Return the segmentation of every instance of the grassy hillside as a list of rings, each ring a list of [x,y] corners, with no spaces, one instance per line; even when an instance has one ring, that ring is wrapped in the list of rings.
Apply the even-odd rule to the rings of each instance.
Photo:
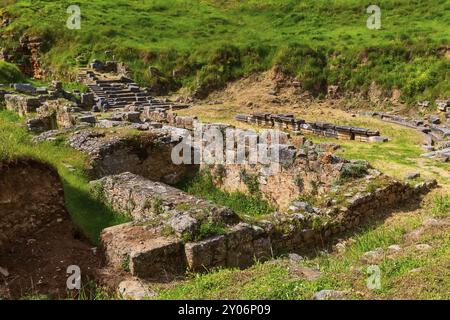
[[[24,77],[18,68],[14,64],[8,63],[4,61],[0,61],[0,84],[2,84],[16,82],[20,81],[24,79]]]
[[[296,1],[292,0],[238,1],[202,0],[118,0],[113,2],[104,0],[78,0],[82,14],[80,31],[66,29],[67,8],[73,1],[9,0],[4,2],[3,13],[12,18],[12,23],[0,31],[12,38],[0,41],[0,47],[12,47],[16,45],[20,34],[43,35],[47,42],[44,58],[46,69],[68,78],[78,67],[93,58],[109,59],[113,56],[128,63],[138,81],[143,84],[157,84],[173,90],[185,85],[202,97],[211,90],[221,87],[227,81],[255,71],[265,70],[277,64],[284,73],[297,76],[305,88],[318,96],[323,96],[327,84],[337,84],[348,90],[366,93],[373,81],[386,90],[401,89],[405,103],[424,98],[444,98],[450,95],[448,78],[449,60],[445,56],[448,47],[450,16],[450,5],[447,0],[415,1],[388,0],[379,2],[382,12],[382,28],[378,30],[367,30],[366,21],[369,16],[366,12],[367,2],[358,0],[342,0],[332,1],[316,0]],[[163,76],[155,78],[148,75],[148,66],[156,66],[164,72]]]

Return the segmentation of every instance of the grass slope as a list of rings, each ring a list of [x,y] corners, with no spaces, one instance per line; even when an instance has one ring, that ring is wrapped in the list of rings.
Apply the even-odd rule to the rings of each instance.
[[[74,3],[70,1],[17,0],[5,2],[5,7],[1,10],[14,18],[12,23],[0,32],[6,34],[15,33],[15,38],[0,42],[0,46],[11,47],[17,43],[19,34],[42,34],[47,41],[44,61],[48,69],[67,77],[92,58],[111,59],[112,55],[128,63],[138,81],[144,84],[162,84],[174,90],[184,84],[201,95],[224,85],[227,81],[255,71],[265,70],[277,64],[286,73],[295,75],[302,81],[305,88],[318,95],[323,95],[326,84],[338,84],[344,89],[366,92],[373,81],[388,90],[400,88],[407,103],[420,98],[446,98],[450,92],[447,72],[450,62],[443,56],[448,45],[450,16],[449,3],[444,0],[425,1],[413,0],[408,1],[392,0],[378,1],[382,11],[382,29],[370,31],[365,24],[369,16],[366,12],[367,2],[359,0],[339,0],[335,1],[315,0],[296,1],[292,0],[239,1],[199,0],[118,0],[113,2],[104,0],[77,0],[81,10],[81,30],[70,30],[65,27],[67,18],[66,8]],[[156,66],[164,72],[164,76],[157,78],[147,75],[148,66]],[[178,74],[172,78],[172,71]]]
[[[8,63],[4,61],[0,61],[0,84],[4,84],[9,83],[18,82],[24,79],[24,77],[18,68],[14,64]]]

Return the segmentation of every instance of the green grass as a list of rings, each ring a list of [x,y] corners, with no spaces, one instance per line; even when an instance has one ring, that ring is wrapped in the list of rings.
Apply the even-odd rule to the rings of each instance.
[[[8,111],[0,110],[0,161],[5,160],[26,157],[31,158],[48,163],[56,168],[62,180],[64,186],[66,206],[74,221],[85,233],[95,245],[98,241],[100,232],[106,227],[126,222],[129,218],[117,214],[109,208],[97,200],[91,195],[88,180],[84,173],[87,163],[87,159],[79,152],[71,148],[66,146],[60,141],[35,144],[31,141],[31,136],[22,125],[22,120],[15,114]]]
[[[231,193],[222,191],[215,186],[213,182],[211,173],[205,170],[192,179],[184,181],[177,186],[189,194],[191,194],[212,201],[217,204],[225,206],[230,208],[240,215],[246,215],[254,217],[268,214],[274,211],[267,201],[263,200],[260,195],[249,195],[238,192],[233,192]]]
[[[449,60],[443,57],[442,47],[448,45],[450,16],[449,3],[444,0],[422,1],[385,0],[377,2],[382,11],[382,27],[379,31],[366,29],[368,2],[360,0],[340,0],[331,2],[324,0],[264,0],[232,1],[210,0],[155,0],[135,1],[80,0],[76,2],[80,7],[82,16],[81,30],[69,30],[65,26],[68,15],[66,9],[72,1],[15,0],[7,2],[2,11],[13,17],[13,22],[0,33],[42,35],[46,40],[43,58],[44,64],[63,77],[70,79],[78,66],[86,64],[91,58],[111,59],[112,55],[128,64],[137,80],[143,84],[157,84],[171,88],[188,87],[201,96],[224,85],[227,81],[255,71],[267,70],[275,65],[285,73],[297,76],[302,82],[304,88],[319,96],[323,96],[327,84],[338,84],[342,89],[365,93],[373,82],[387,90],[399,87],[406,102],[422,99],[446,98],[450,92],[448,77]],[[149,77],[147,70],[149,66],[157,66],[164,75],[157,79]],[[18,36],[0,40],[0,46],[10,48],[17,45]],[[175,69],[177,76],[171,76]]]
[[[434,199],[433,214],[437,216],[441,216],[448,215],[450,212],[450,197],[449,193],[444,195],[437,195]]]
[[[8,63],[4,61],[0,61],[0,84],[4,84],[16,82],[20,82],[20,81],[24,80],[24,77],[20,70],[14,64]]]
[[[428,214],[425,209],[422,215],[406,214],[395,217],[384,223],[371,225],[354,235],[342,254],[321,252],[298,263],[287,263],[279,260],[275,263],[258,263],[247,270],[217,270],[205,275],[192,275],[188,281],[167,289],[159,288],[160,299],[310,299],[319,290],[330,289],[344,291],[349,299],[394,299],[398,298],[417,299],[448,299],[450,295],[448,288],[448,268],[450,248],[450,241],[445,231],[429,233],[418,240],[432,245],[432,250],[418,253],[413,246],[406,244],[403,239],[405,234],[419,227]],[[381,289],[372,291],[365,286],[368,277],[367,266],[361,263],[360,259],[364,253],[381,247],[387,253],[389,245],[400,244],[403,251],[396,256],[384,255],[378,264],[381,271]],[[299,276],[294,270],[301,267],[316,268],[323,274],[317,279],[310,281]],[[421,272],[412,272],[419,267]]]

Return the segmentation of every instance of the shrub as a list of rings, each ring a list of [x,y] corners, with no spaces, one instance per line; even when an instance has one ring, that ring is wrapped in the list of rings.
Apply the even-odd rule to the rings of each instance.
[[[359,162],[351,163],[346,163],[341,170],[339,180],[340,178],[340,182],[344,182],[353,179],[355,179],[363,177],[368,174],[368,166],[366,162],[362,161],[357,161]]]

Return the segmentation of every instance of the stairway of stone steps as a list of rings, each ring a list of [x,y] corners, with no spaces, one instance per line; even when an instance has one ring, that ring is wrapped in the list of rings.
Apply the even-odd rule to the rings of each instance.
[[[78,80],[82,83],[86,84],[90,91],[93,94],[97,101],[105,101],[109,109],[116,109],[125,107],[131,105],[144,108],[145,107],[164,109],[171,109],[176,110],[190,107],[188,105],[184,105],[164,102],[153,97],[147,91],[140,88],[138,84],[127,78],[109,74],[101,74],[89,68],[79,68]]]

